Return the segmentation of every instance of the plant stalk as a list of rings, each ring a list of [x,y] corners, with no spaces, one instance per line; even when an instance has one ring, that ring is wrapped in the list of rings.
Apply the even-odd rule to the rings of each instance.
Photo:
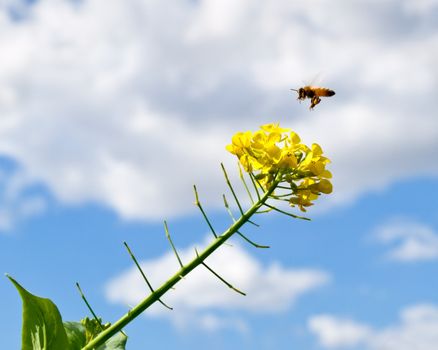
[[[150,306],[157,301],[180,280],[198,266],[210,255],[223,244],[245,224],[250,218],[265,202],[278,185],[281,180],[277,178],[263,195],[236,221],[222,234],[215,238],[211,244],[207,247],[196,257],[190,262],[182,267],[177,272],[158,288],[136,306],[130,310],[108,328],[103,331],[95,338],[82,348],[82,350],[91,350],[96,348],[103,344],[114,335],[122,330],[129,323],[143,312]]]

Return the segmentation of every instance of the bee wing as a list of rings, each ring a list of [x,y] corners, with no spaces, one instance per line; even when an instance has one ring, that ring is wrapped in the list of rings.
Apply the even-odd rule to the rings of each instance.
[[[320,85],[322,81],[322,77],[323,75],[322,71],[319,71],[319,72],[315,74],[309,84],[306,84],[310,86]]]

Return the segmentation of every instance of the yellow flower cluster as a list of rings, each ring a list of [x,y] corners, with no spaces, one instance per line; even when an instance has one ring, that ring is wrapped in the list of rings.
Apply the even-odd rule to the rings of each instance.
[[[249,131],[236,133],[232,138],[232,143],[226,146],[227,150],[237,156],[245,171],[252,173],[261,185],[266,189],[273,185],[277,186],[285,181],[292,191],[289,200],[290,206],[298,206],[302,211],[306,211],[305,207],[311,206],[321,193],[328,194],[332,192],[331,173],[324,167],[331,161],[323,156],[323,152],[320,146],[314,143],[311,148],[301,143],[300,137],[294,132],[280,127],[276,124],[267,124],[262,126],[259,131],[253,132]]]

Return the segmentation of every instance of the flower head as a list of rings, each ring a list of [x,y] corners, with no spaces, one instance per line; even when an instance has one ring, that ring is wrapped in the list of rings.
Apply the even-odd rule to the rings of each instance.
[[[260,130],[253,132],[249,131],[236,133],[232,138],[232,144],[225,146],[229,152],[237,156],[245,171],[252,173],[264,189],[284,183],[292,190],[289,199],[290,206],[297,206],[301,211],[306,211],[306,207],[313,205],[313,201],[317,199],[321,193],[328,194],[332,192],[332,185],[329,179],[333,176],[325,167],[331,161],[323,155],[322,148],[314,142],[310,148],[302,143],[300,137],[294,132],[289,129],[282,128],[277,124],[266,124],[261,126]]]

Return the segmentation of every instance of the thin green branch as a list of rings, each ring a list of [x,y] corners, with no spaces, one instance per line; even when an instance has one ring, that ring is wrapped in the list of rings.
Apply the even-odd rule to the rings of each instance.
[[[224,279],[219,275],[212,269],[206,264],[203,261],[202,264],[204,266],[214,275],[231,289],[240,294],[244,296],[246,296],[246,293],[243,292],[236,288]]]
[[[97,316],[93,310],[91,306],[88,302],[78,282],[76,282],[76,285],[81,297],[85,303],[87,307],[93,316],[93,317],[99,325],[102,331],[104,330],[104,328],[102,324],[100,319]]]
[[[228,203],[226,199],[226,197],[224,193],[223,196],[224,205],[231,218],[233,222],[236,222],[236,219],[235,219],[233,214],[232,213]]]
[[[267,213],[272,211],[272,209],[268,208],[269,209],[261,210],[258,211],[254,214],[260,214]]]
[[[258,200],[260,200],[260,194],[257,187],[256,183],[254,179],[254,176],[250,171],[249,176],[254,188],[257,195]]]
[[[289,203],[290,201],[290,199],[286,198],[280,198],[270,197],[273,199],[278,201],[287,202]]]
[[[204,262],[201,262],[201,264],[205,267],[214,275],[221,281],[231,289],[240,294],[246,296],[246,293],[243,292],[236,288],[231,284],[228,282],[218,274]],[[199,255],[196,249],[195,247],[195,249],[196,254],[199,258]]]
[[[252,204],[254,204],[254,200],[248,187],[244,177],[243,172],[241,167],[240,162],[237,163],[239,171],[239,176],[241,180],[242,181],[248,195],[250,199]]]
[[[254,179],[259,187],[264,191],[264,187],[263,186],[254,174]]]
[[[306,217],[296,215],[282,210],[270,205],[266,203],[262,204],[265,206],[266,206],[271,209],[286,215],[290,216],[294,218],[299,219],[310,221],[312,219],[310,219]]]
[[[289,192],[291,193],[287,193],[276,195],[277,194],[272,194],[270,197],[274,199],[280,199],[284,197],[290,197],[295,194],[293,193],[295,192]]]
[[[236,233],[240,236],[246,241],[252,245],[257,248],[270,248],[270,246],[261,245],[257,244],[256,243],[252,241],[240,232],[238,230]]]
[[[277,186],[279,181],[275,180],[272,184],[254,205],[253,205],[235,222],[225,231],[211,242],[200,254],[191,261],[182,267],[172,276],[151,294],[130,310],[118,320],[109,327],[100,333],[95,338],[82,348],[82,350],[92,350],[103,344],[114,335],[121,330],[134,319],[138,316],[154,303],[163,295],[168,291],[185,276],[198,266],[209,256],[222,245],[245,224],[252,215],[257,212]]]
[[[217,235],[206,214],[201,205],[198,194],[197,189],[195,184],[194,186],[195,200],[195,204],[200,210],[209,227],[215,238],[217,238]]]
[[[243,216],[244,212],[241,206],[233,188],[230,181],[227,173],[223,164],[222,162],[221,165],[227,184],[231,191],[234,198],[239,209],[241,214],[242,214]]]
[[[170,244],[175,254],[180,266],[183,267],[183,264],[179,256],[171,238],[168,228],[167,223],[168,222],[164,221],[164,225],[165,231],[166,236],[169,241]]]
[[[260,227],[260,225],[250,220],[248,220],[248,224],[249,223],[257,227]]]
[[[279,185],[278,184],[277,188],[282,189],[290,190],[293,188],[290,187]]]
[[[139,264],[137,260],[131,250],[127,243],[128,242],[123,242],[131,258],[134,262],[139,271],[147,285],[152,293],[154,292],[154,290],[152,286],[146,276]],[[173,308],[169,306],[160,299],[158,299],[158,303],[159,301],[162,305],[170,310],[173,310]]]

